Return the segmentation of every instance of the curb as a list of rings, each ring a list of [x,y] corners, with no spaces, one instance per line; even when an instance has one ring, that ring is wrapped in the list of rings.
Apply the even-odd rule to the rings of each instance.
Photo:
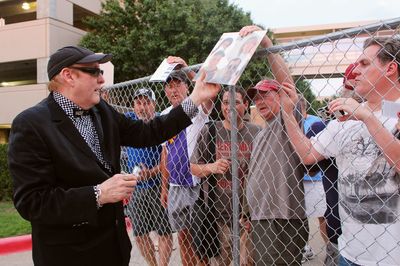
[[[30,250],[32,249],[32,243],[31,236],[30,234],[28,235],[16,236],[14,237],[0,238],[0,255],[6,255],[12,253]]]
[[[31,250],[32,248],[32,241],[30,233],[29,235],[16,236],[14,237],[0,238],[0,255],[5,255],[18,252]],[[132,225],[130,220],[127,216],[125,219],[126,226],[128,233],[132,230]]]

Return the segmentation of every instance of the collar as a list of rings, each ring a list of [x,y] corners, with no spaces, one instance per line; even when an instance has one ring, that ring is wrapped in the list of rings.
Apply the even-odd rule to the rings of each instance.
[[[81,108],[73,102],[58,92],[56,91],[54,92],[53,93],[53,97],[57,104],[61,107],[68,117],[73,118],[85,116],[90,114],[88,110],[85,110]]]

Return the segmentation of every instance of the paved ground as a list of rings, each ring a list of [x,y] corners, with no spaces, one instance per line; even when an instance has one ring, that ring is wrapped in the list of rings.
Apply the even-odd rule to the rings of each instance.
[[[318,266],[323,265],[323,260],[325,256],[325,246],[321,237],[318,231],[318,221],[313,219],[314,220],[310,220],[310,227],[311,237],[310,244],[314,252],[317,256],[303,265],[307,266]],[[11,254],[10,255],[0,256],[0,265],[9,266],[32,266],[31,251],[27,252],[23,252]],[[139,252],[137,248],[134,245],[132,252],[130,265],[139,265],[141,266],[146,264]],[[181,265],[180,260],[179,251],[178,247],[173,251],[170,262],[170,265]],[[174,246],[177,247],[177,240],[174,236]]]

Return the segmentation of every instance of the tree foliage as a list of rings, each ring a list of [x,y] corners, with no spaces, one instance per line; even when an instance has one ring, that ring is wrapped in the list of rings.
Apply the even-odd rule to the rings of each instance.
[[[119,82],[152,74],[163,59],[169,55],[178,55],[185,59],[189,65],[203,62],[223,32],[236,32],[246,25],[253,24],[249,14],[226,0],[127,0],[123,1],[109,0],[103,4],[100,16],[88,18],[86,22],[91,31],[81,40],[81,45],[93,50],[113,54],[113,62],[115,66],[115,80]]]
[[[0,201],[6,200],[10,200],[12,197],[12,192],[13,190],[12,185],[12,181],[8,166],[7,152],[8,146],[7,144],[0,144]]]
[[[308,115],[309,114],[317,115],[317,110],[322,107],[326,106],[326,101],[321,101],[317,100],[317,99],[313,92],[312,92],[310,83],[306,80],[300,78],[295,81],[296,87],[298,92],[302,94],[304,98],[308,101],[309,105],[309,109],[307,111]]]

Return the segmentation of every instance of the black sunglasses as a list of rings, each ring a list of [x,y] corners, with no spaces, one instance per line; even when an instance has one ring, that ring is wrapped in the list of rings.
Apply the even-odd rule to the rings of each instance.
[[[103,75],[104,71],[99,68],[91,67],[68,67],[70,68],[79,70],[85,73],[87,73],[91,75],[91,76],[98,77],[100,74]]]

